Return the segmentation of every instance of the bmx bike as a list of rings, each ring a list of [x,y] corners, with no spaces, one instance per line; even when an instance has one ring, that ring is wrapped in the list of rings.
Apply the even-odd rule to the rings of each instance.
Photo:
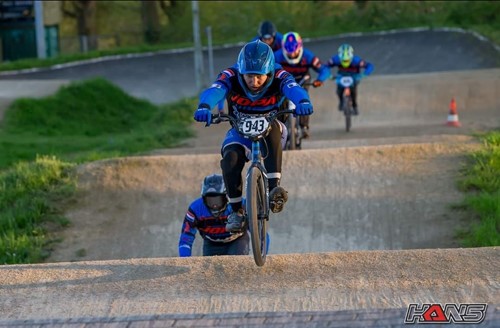
[[[345,125],[346,133],[350,131],[352,124],[353,106],[352,99],[351,90],[354,86],[354,78],[351,76],[344,76],[338,75],[332,78],[336,81],[336,84],[343,87],[342,100],[342,105],[341,109],[344,115],[345,119]]]
[[[300,126],[300,119],[292,115],[289,115],[285,122],[285,125],[287,129],[287,139],[285,147],[285,150],[292,150],[301,149],[301,144],[303,137]],[[306,75],[297,83],[301,86],[312,85],[312,83],[306,83],[311,77],[310,75]],[[287,99],[286,104],[287,109],[294,112],[296,105],[291,101]]]
[[[293,113],[292,109],[277,111],[259,115],[240,114],[235,117],[223,113],[212,115],[212,124],[217,124],[223,122],[229,122],[241,135],[251,139],[252,143],[251,160],[245,178],[246,202],[245,206],[246,214],[246,218],[249,225],[253,256],[255,262],[259,267],[265,264],[268,247],[267,246],[268,241],[266,237],[270,212],[269,195],[267,172],[263,163],[263,159],[261,151],[261,141],[268,134],[275,119],[280,115]]]

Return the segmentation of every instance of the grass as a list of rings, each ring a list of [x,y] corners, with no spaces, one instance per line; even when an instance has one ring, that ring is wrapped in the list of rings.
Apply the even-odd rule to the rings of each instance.
[[[53,233],[70,223],[62,215],[64,203],[71,198],[76,186],[74,168],[76,164],[98,159],[138,154],[155,149],[171,147],[193,134],[188,127],[192,121],[192,110],[196,105],[194,97],[160,107],[130,96],[114,85],[99,78],[70,84],[60,89],[55,95],[39,99],[18,99],[7,109],[0,131],[0,227],[0,264],[33,263],[40,262],[50,255],[50,247],[57,239]]]
[[[469,162],[463,171],[463,175],[459,181],[459,187],[467,194],[461,206],[471,212],[473,219],[470,230],[460,232],[464,247],[500,246],[500,130],[481,135],[484,145],[483,149],[470,155]]]
[[[174,147],[179,141],[192,135],[188,127],[192,119],[192,109],[196,106],[194,98],[182,100],[168,105],[156,106],[147,101],[134,98],[104,79],[98,78],[81,82],[77,82],[61,88],[55,95],[40,99],[18,99],[6,111],[0,135],[0,153],[4,154],[0,159],[0,169],[6,168],[20,160],[30,161],[35,159],[37,154],[52,155],[66,161],[80,162],[104,158],[136,154],[153,149]]]
[[[15,264],[40,262],[49,255],[49,248],[54,239],[49,232],[69,224],[67,220],[60,213],[60,201],[71,196],[75,189],[76,182],[72,172],[73,164],[60,161],[52,157],[39,157],[33,162],[21,162],[0,173],[0,232],[0,264]]]

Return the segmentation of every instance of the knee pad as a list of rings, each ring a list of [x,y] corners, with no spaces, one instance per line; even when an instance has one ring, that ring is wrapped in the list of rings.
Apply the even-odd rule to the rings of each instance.
[[[233,172],[237,171],[239,172],[243,169],[245,162],[245,155],[243,151],[239,151],[235,149],[226,149],[224,152],[223,157],[220,162],[220,165],[223,172]]]

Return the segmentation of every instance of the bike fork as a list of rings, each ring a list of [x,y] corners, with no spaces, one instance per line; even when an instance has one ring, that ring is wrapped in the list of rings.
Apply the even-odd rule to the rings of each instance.
[[[261,161],[262,157],[260,149],[260,142],[256,141],[255,141],[253,142],[252,143],[252,155],[251,166],[255,166],[261,171],[263,179],[265,194],[265,200],[264,204],[265,208],[265,213],[269,213],[270,208],[269,207],[269,184],[267,174],[267,172],[264,166],[262,165]],[[264,219],[269,220],[268,216]],[[248,175],[247,177],[247,185],[248,183]]]

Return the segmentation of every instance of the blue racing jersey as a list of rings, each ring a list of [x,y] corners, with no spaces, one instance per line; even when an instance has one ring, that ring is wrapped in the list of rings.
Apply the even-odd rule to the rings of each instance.
[[[370,63],[366,61],[355,55],[352,60],[350,65],[346,68],[341,65],[341,61],[338,54],[329,59],[326,65],[331,68],[338,67],[338,75],[353,75],[361,73],[361,69],[364,69],[364,75],[368,76],[373,72],[374,66]]]
[[[299,82],[304,76],[308,75],[311,68],[318,73],[317,81],[318,80],[322,82],[329,78],[330,74],[329,68],[321,63],[320,59],[307,49],[303,48],[303,52],[302,57],[297,64],[290,64],[286,59],[283,53],[283,49],[278,50],[274,54],[276,63],[280,64],[286,71],[293,75],[296,81]]]
[[[284,70],[279,64],[275,64],[275,70],[273,74],[271,83],[257,94],[250,94],[243,85],[245,83],[237,70],[237,64],[222,71],[218,76],[214,83],[200,95],[200,103],[205,103],[212,109],[217,103],[225,98],[227,101],[230,115],[236,110],[241,113],[254,114],[264,114],[279,108],[286,97],[296,104],[303,100],[310,101],[308,93],[296,83],[292,75]]]
[[[198,231],[203,239],[207,239],[214,242],[226,243],[235,240],[243,235],[243,233],[234,233],[226,232],[225,228],[227,221],[227,217],[233,212],[230,205],[227,206],[225,211],[218,217],[214,217],[209,209],[204,203],[202,196],[192,202],[189,207],[184,218],[178,246],[180,256],[191,256],[192,247]]]

